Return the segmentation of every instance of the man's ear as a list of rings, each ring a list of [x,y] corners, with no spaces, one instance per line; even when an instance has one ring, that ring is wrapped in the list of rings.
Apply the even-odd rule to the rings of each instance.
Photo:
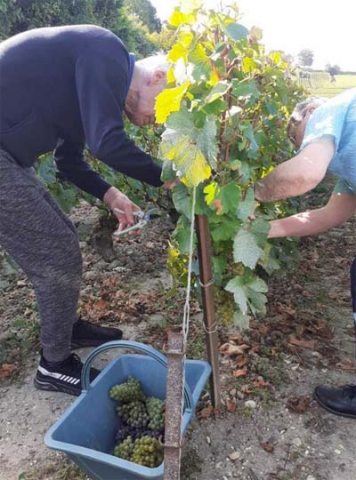
[[[304,111],[303,112],[303,117],[305,117],[308,113],[310,117],[310,115],[318,108],[318,105],[312,103],[306,106]]]
[[[161,70],[157,70],[155,71],[154,71],[151,77],[150,82],[151,85],[157,85],[162,84],[166,81],[167,75],[165,71]]]

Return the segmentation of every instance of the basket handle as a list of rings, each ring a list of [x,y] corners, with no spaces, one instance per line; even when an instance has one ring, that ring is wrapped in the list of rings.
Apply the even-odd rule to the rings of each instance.
[[[167,360],[164,355],[152,347],[136,341],[117,340],[108,342],[98,347],[89,354],[84,363],[81,376],[82,392],[86,393],[90,387],[90,368],[93,361],[99,354],[115,348],[128,349],[141,353],[146,354],[155,360],[163,366],[167,368]],[[190,389],[185,381],[184,390],[184,405],[186,409],[191,410],[193,409],[193,401]]]

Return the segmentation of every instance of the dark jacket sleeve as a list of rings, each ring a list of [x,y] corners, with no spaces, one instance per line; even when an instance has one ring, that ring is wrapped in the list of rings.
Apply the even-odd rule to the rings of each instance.
[[[60,140],[58,143],[54,152],[54,158],[58,169],[64,178],[72,183],[82,190],[102,200],[106,192],[111,186],[110,184],[103,180],[99,174],[91,169],[89,165],[83,158],[83,153],[84,145],[70,142],[69,140]]]
[[[163,185],[160,179],[161,168],[153,162],[151,157],[136,146],[125,134],[122,115],[129,82],[128,63],[128,55],[123,46],[113,40],[112,42],[107,42],[103,48],[99,41],[97,48],[88,50],[77,60],[76,69],[76,84],[85,136],[88,146],[93,155],[114,169],[131,177],[155,186]]]

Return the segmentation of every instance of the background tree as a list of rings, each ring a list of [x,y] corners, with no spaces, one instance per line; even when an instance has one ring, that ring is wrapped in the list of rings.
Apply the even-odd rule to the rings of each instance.
[[[124,4],[129,14],[137,16],[142,23],[147,26],[148,30],[152,33],[153,32],[160,32],[161,28],[161,22],[157,16],[156,9],[152,5],[149,0],[124,0]]]
[[[314,58],[314,53],[309,49],[302,49],[298,54],[298,61],[301,66],[309,67],[313,64]]]
[[[128,14],[123,0],[5,0],[0,0],[0,40],[16,34],[34,28],[50,26],[81,24],[95,24],[110,29],[122,39],[129,49],[136,52],[141,56],[145,56],[153,52],[156,48],[154,41],[150,37],[150,28],[145,23],[145,18],[155,18],[155,9],[151,5],[150,16],[143,14],[140,22]]]

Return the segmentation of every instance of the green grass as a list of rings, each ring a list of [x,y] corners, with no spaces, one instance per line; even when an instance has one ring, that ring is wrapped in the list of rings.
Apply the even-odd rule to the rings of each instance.
[[[304,86],[310,91],[312,95],[324,96],[328,97],[332,97],[345,90],[345,89],[354,88],[356,87],[356,74],[342,74],[336,75],[334,82],[331,82],[329,74],[325,72],[312,72],[310,84],[303,82]]]

